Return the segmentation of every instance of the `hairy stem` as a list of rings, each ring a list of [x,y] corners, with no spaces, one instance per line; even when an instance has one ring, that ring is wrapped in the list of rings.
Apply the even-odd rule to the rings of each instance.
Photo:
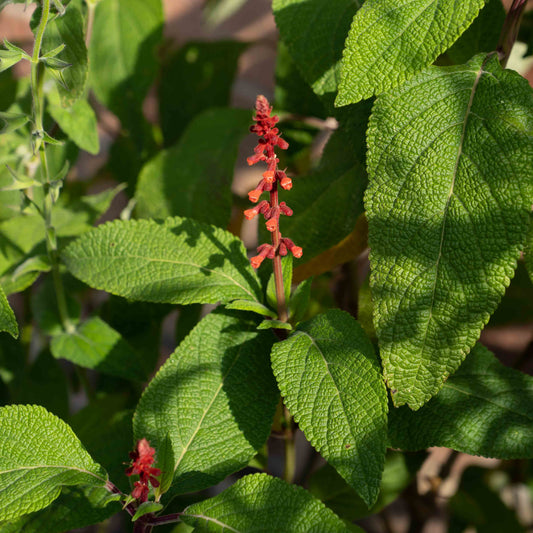
[[[287,322],[288,316],[286,305],[281,258],[277,251],[281,240],[279,226],[272,234],[272,244],[277,253],[273,259],[273,268],[275,281],[276,295],[278,311],[278,317],[280,321]],[[274,208],[278,206],[278,185],[275,181],[270,192],[270,207]]]
[[[41,174],[44,194],[43,213],[44,218],[47,252],[50,261],[59,314],[63,327],[68,332],[72,332],[74,327],[69,319],[64,288],[59,269],[57,243],[55,231],[52,222],[53,195],[45,145],[43,138],[43,106],[44,102],[43,87],[44,72],[39,60],[43,38],[50,15],[50,0],[43,0],[41,18],[35,34],[35,39],[31,62],[31,84],[34,130],[32,134],[35,151],[39,151]]]
[[[513,46],[517,37],[521,20],[527,0],[514,0],[508,13],[501,32],[497,50],[501,65],[505,67],[509,58]]]

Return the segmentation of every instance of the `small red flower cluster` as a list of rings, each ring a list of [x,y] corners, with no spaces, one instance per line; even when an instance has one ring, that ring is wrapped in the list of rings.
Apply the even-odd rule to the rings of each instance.
[[[149,483],[154,487],[159,487],[159,482],[155,477],[161,475],[161,470],[151,466],[155,461],[155,449],[150,446],[147,440],[144,438],[137,442],[136,450],[129,453],[130,458],[132,461],[132,465],[126,469],[126,475],[129,476],[136,474],[140,475],[140,480],[134,483],[134,489],[131,495],[142,503],[147,501],[150,488]]]
[[[257,248],[259,254],[251,258],[251,263],[254,268],[258,268],[265,258],[273,259],[276,255],[285,256],[289,251],[297,258],[302,257],[302,249],[295,245],[293,241],[287,238],[282,238],[279,232],[279,216],[284,215],[290,216],[294,213],[284,202],[278,203],[278,183],[284,189],[289,191],[292,187],[292,181],[283,170],[278,169],[279,160],[276,156],[275,147],[285,150],[290,146],[279,134],[279,130],[276,126],[279,119],[276,115],[271,116],[272,109],[267,99],[263,95],[259,95],[256,100],[256,113],[253,119],[256,123],[250,129],[251,133],[256,133],[260,138],[252,156],[247,158],[248,165],[252,165],[264,160],[268,167],[257,187],[248,193],[250,201],[257,203],[264,190],[270,192],[270,202],[264,200],[254,207],[243,212],[248,221],[261,213],[266,218],[266,227],[272,234],[272,244],[263,244]]]

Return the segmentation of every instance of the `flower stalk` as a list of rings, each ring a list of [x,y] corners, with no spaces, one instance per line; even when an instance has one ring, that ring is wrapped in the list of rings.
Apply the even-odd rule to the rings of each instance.
[[[252,267],[257,269],[266,258],[272,259],[275,281],[279,320],[288,321],[287,305],[285,299],[281,257],[286,255],[289,251],[297,258],[302,257],[302,249],[289,239],[282,237],[279,227],[279,220],[281,215],[290,216],[294,213],[285,202],[279,202],[278,187],[288,190],[292,189],[292,180],[287,176],[285,171],[278,168],[279,161],[275,152],[276,147],[285,151],[289,145],[280,135],[279,130],[276,125],[279,120],[278,116],[272,114],[272,108],[265,96],[259,95],[256,100],[254,120],[255,124],[249,130],[259,136],[258,144],[254,149],[254,155],[247,158],[248,165],[253,165],[261,161],[267,162],[267,170],[263,173],[262,178],[257,187],[248,193],[249,200],[258,205],[243,212],[248,221],[260,214],[266,219],[266,228],[271,234],[271,244],[262,244],[257,248],[258,254],[251,258]],[[263,192],[269,192],[269,201],[259,200]]]

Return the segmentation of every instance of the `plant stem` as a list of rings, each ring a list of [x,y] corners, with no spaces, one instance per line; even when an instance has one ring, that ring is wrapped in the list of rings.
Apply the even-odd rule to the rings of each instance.
[[[291,483],[294,481],[296,466],[296,457],[295,442],[294,438],[295,436],[292,425],[292,416],[286,407],[284,407],[285,419],[285,455],[284,476],[285,482]]]
[[[43,209],[46,244],[52,272],[59,314],[64,329],[68,332],[74,331],[74,327],[69,318],[64,290],[59,269],[57,244],[55,230],[52,224],[52,214],[53,200],[50,176],[46,153],[45,144],[43,140],[43,105],[44,101],[43,88],[43,81],[44,77],[39,59],[44,34],[50,15],[50,0],[43,0],[41,19],[37,28],[31,62],[31,86],[33,109],[34,130],[32,134],[34,145],[34,149],[39,151],[44,196]]]
[[[273,259],[273,268],[275,281],[276,295],[278,311],[278,319],[283,322],[287,322],[288,318],[288,315],[286,306],[281,257],[278,253],[279,246],[281,238],[279,228],[278,226],[272,234],[272,244],[277,253]],[[274,208],[278,206],[278,183],[275,181],[270,192],[270,207]]]
[[[505,67],[509,58],[513,46],[516,40],[518,33],[523,12],[528,0],[514,0],[510,8],[501,31],[500,37],[497,49],[499,59],[502,67]]]

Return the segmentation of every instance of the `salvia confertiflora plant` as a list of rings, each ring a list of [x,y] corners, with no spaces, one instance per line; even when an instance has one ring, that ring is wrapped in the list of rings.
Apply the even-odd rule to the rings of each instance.
[[[502,4],[500,0],[272,0],[272,10],[279,33],[274,94],[258,95],[248,109],[230,107],[230,94],[240,58],[254,43],[233,41],[186,42],[176,49],[163,40],[163,0],[2,0],[0,10],[24,3],[31,16],[32,47],[3,40],[0,59],[0,410],[0,533],[68,531],[104,522],[114,515],[126,532],[294,532],[397,531],[389,503],[402,500],[414,533],[443,509],[437,490],[459,456],[469,454],[502,460],[491,470],[470,467],[446,505],[450,532],[495,525],[497,531],[526,531],[525,513],[501,494],[525,489],[527,512],[533,452],[533,378],[525,373],[533,344],[505,365],[479,341],[485,327],[533,323],[533,231],[530,226],[533,197],[533,91],[525,78],[507,66],[514,45],[533,46],[533,17],[522,0]],[[430,491],[417,490],[416,475],[427,458],[429,446],[453,449],[448,462],[430,479]],[[245,3],[241,0],[206,1],[206,24],[215,26]],[[234,166],[248,168],[258,178],[246,199],[232,190]],[[159,111],[149,122],[142,106],[150,90]],[[256,227],[258,238],[246,248],[240,236]],[[247,135],[247,153],[237,154]]]

